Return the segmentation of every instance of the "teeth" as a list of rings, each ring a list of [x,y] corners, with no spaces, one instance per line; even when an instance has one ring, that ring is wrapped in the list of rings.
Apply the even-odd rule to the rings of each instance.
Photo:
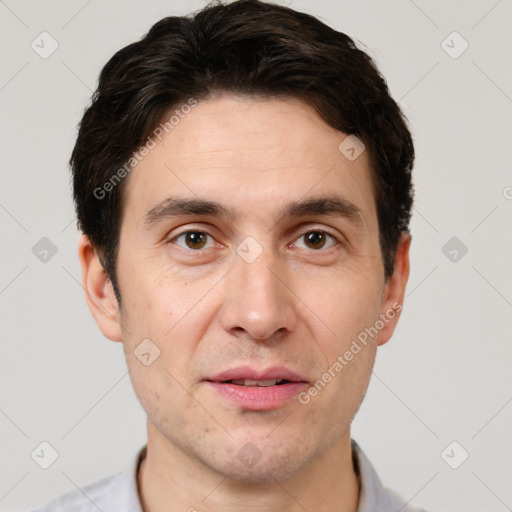
[[[235,379],[237,380],[232,380],[231,382],[236,385],[251,386],[262,386],[264,387],[269,386],[273,386],[282,381],[284,379],[273,379],[261,380],[241,379]]]

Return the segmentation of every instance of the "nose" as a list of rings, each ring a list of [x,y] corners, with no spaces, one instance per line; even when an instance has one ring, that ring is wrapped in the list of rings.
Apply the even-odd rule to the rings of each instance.
[[[239,336],[243,334],[255,340],[267,340],[271,338],[280,337],[295,329],[297,318],[295,306],[296,299],[286,280],[283,270],[270,250],[265,250],[256,260],[250,263],[237,256],[234,263],[234,268],[226,276],[227,281],[225,300],[221,313],[221,322],[224,329],[232,335]]]

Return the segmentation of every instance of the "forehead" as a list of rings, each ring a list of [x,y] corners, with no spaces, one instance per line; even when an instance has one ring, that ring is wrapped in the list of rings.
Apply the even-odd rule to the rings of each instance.
[[[309,195],[313,196],[338,194],[356,204],[368,222],[375,212],[373,188],[368,158],[364,151],[355,161],[348,160],[337,147],[347,136],[327,125],[310,106],[297,99],[240,98],[232,95],[225,95],[218,98],[201,101],[184,115],[161,140],[156,140],[154,146],[134,168],[128,176],[124,194],[124,213],[138,223],[143,222],[145,214],[168,197],[204,198],[232,206],[232,210],[253,215],[261,215],[265,211],[275,216],[279,206]]]

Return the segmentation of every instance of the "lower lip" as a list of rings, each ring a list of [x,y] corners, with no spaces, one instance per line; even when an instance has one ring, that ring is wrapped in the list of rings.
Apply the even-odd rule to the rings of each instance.
[[[208,385],[224,397],[233,402],[239,406],[249,410],[268,410],[277,408],[283,405],[288,401],[298,395],[303,388],[308,385],[307,382],[292,382],[279,385],[269,386],[242,386],[229,383],[206,381]]]

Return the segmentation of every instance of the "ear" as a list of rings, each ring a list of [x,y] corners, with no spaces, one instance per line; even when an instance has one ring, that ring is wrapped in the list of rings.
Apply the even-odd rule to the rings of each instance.
[[[383,328],[379,332],[377,340],[377,346],[383,345],[390,339],[397,325],[402,309],[406,286],[409,275],[409,250],[412,238],[408,232],[402,232],[397,249],[395,257],[395,264],[393,273],[389,278],[384,289],[380,318],[384,324]]]
[[[81,268],[82,287],[83,287],[87,304],[99,328],[105,337],[113,341],[122,341],[122,327],[120,323],[120,315],[119,306],[114,291],[113,287],[108,275],[104,270],[96,250],[87,236],[82,233],[78,246],[78,252]]]

